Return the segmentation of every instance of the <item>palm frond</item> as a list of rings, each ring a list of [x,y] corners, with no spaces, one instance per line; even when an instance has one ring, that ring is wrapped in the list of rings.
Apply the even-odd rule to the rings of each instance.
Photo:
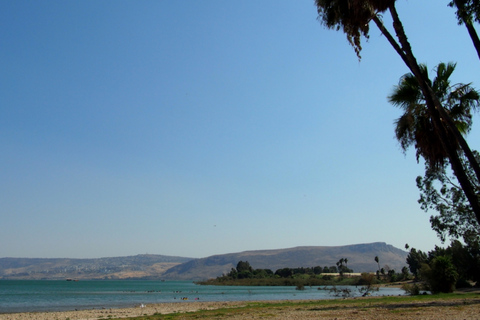
[[[395,134],[404,152],[413,144],[416,150],[417,160],[421,157],[433,168],[440,168],[448,159],[447,154],[439,137],[438,128],[434,125],[418,82],[413,74],[406,74],[400,78],[399,84],[395,86],[393,92],[388,97],[389,102],[403,110],[404,114],[395,121]],[[450,117],[454,122],[459,131],[465,134],[469,132],[472,122],[471,110],[478,108],[480,101],[480,94],[468,84],[459,84],[452,86],[449,79],[456,67],[456,63],[440,63],[435,69],[436,75],[433,81],[429,83]],[[421,72],[428,77],[427,65],[420,65]],[[456,140],[452,142],[459,148]]]

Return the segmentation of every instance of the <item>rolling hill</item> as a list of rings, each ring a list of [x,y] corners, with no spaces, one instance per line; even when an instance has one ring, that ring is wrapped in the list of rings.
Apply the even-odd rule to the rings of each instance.
[[[46,258],[0,258],[0,279],[49,279],[47,280],[72,278],[73,279],[159,279],[164,272],[172,267],[193,259],[191,258],[166,256],[162,255],[144,255],[90,259]]]
[[[407,252],[381,242],[377,243],[352,245],[342,246],[312,246],[273,250],[266,250],[248,251],[237,253],[218,255],[200,259],[192,260],[168,269],[162,276],[165,279],[181,279],[196,280],[214,278],[228,272],[237,265],[238,261],[248,261],[254,269],[262,269],[267,268],[274,271],[285,267],[294,268],[298,267],[333,266],[342,258],[348,258],[348,267],[352,269],[356,272],[374,272],[379,268],[374,259],[378,255],[381,267],[387,265],[398,272],[406,265]]]
[[[343,246],[309,246],[272,250],[259,250],[217,255],[199,259],[158,255],[138,255],[134,256],[91,259],[66,259],[0,258],[0,279],[151,279],[180,280],[202,280],[216,277],[228,272],[237,265],[239,261],[248,261],[253,268],[270,269],[274,271],[285,267],[294,268],[298,267],[335,266],[337,261],[343,258],[348,258],[348,267],[357,272],[374,272],[379,268],[374,260],[375,256],[379,257],[381,267],[387,265],[398,272],[406,265],[407,252],[382,242],[376,243],[351,245]]]

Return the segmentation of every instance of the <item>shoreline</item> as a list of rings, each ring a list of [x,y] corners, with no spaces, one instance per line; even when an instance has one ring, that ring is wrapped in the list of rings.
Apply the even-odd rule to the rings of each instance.
[[[28,319],[49,320],[65,319],[78,320],[94,320],[102,318],[126,318],[138,316],[148,316],[156,314],[164,314],[192,312],[202,310],[213,310],[223,308],[239,307],[244,306],[251,301],[208,302],[202,301],[186,301],[184,302],[173,302],[149,304],[142,306],[126,308],[94,309],[85,309],[73,311],[59,311],[4,313],[0,313],[0,320],[24,320]]]
[[[187,313],[178,319],[197,319],[199,315],[203,318],[209,318],[237,320],[272,318],[289,320],[294,319],[353,319],[357,318],[370,319],[402,320],[407,319],[449,320],[454,319],[477,319],[480,312],[480,294],[473,294],[463,298],[461,294],[457,297],[437,298],[439,297],[399,300],[394,297],[389,301],[372,298],[357,298],[339,299],[332,303],[327,303],[323,300],[297,300],[210,302],[159,303],[141,307],[117,309],[100,309],[58,312],[40,312],[0,314],[0,320],[25,320],[29,319],[44,320],[87,320],[118,319],[177,313]],[[196,311],[203,313],[187,314]]]

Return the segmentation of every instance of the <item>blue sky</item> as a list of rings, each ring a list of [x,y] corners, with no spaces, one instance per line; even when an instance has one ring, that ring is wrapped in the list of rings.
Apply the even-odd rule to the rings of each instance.
[[[316,9],[311,0],[222,1],[19,1],[0,1],[0,156],[0,216],[2,223],[0,257],[58,257],[87,258],[132,255],[144,253],[199,257],[239,251],[313,245],[342,245],[383,241],[403,249],[405,243],[426,251],[440,243],[429,224],[429,215],[419,209],[415,177],[423,172],[423,166],[416,163],[414,149],[403,155],[394,137],[393,122],[401,113],[389,104],[386,98],[400,77],[408,71],[400,59],[373,25],[359,62],[343,33],[325,29],[316,19]],[[479,85],[480,63],[464,27],[457,24],[454,13],[445,0],[400,1],[396,2],[417,59],[432,68],[441,61],[459,62],[452,80]],[[467,138],[473,149],[480,149],[479,132],[476,126]]]

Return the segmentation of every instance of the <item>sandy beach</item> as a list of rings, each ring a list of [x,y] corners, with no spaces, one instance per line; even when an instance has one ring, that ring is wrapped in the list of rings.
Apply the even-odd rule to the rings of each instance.
[[[194,302],[185,302],[165,303],[146,305],[143,307],[139,306],[134,308],[106,309],[95,309],[72,311],[48,312],[30,312],[22,313],[0,314],[0,320],[22,320],[27,319],[50,320],[64,319],[77,320],[92,320],[110,318],[125,318],[146,315],[177,313],[181,313],[202,310],[211,310],[229,307],[235,307],[247,304],[244,302],[202,302],[196,301]]]
[[[467,299],[457,298],[459,299],[417,301],[397,303],[379,304],[372,300],[361,305],[340,303],[336,304],[326,304],[316,303],[281,306],[275,306],[280,301],[262,302],[273,304],[267,308],[242,308],[253,302],[190,302],[154,304],[141,307],[118,309],[100,309],[58,312],[43,312],[0,314],[0,320],[22,320],[27,319],[50,320],[90,320],[124,318],[139,316],[145,316],[157,314],[182,313],[203,310],[217,310],[204,318],[227,319],[264,319],[265,317],[277,319],[404,319],[480,319],[480,298],[471,298]],[[188,314],[178,317],[179,319],[190,318]]]
[[[211,310],[229,307],[245,306],[246,302],[204,302],[196,301],[194,302],[181,302],[163,303],[146,305],[143,307],[139,306],[134,308],[110,309],[94,309],[73,311],[35,312],[0,314],[0,320],[22,320],[27,319],[50,320],[64,319],[77,320],[91,320],[111,318],[126,318],[146,315],[174,313],[181,312],[181,313],[202,310]]]
[[[95,309],[72,311],[50,312],[32,312],[22,313],[0,314],[0,320],[16,320],[31,319],[48,320],[65,319],[69,318],[71,320],[91,320],[103,318],[125,318],[137,316],[159,314],[166,314],[170,313],[217,309],[232,306],[245,305],[245,303],[239,302],[177,302],[173,303],[166,303],[146,305],[142,307],[114,309]]]

